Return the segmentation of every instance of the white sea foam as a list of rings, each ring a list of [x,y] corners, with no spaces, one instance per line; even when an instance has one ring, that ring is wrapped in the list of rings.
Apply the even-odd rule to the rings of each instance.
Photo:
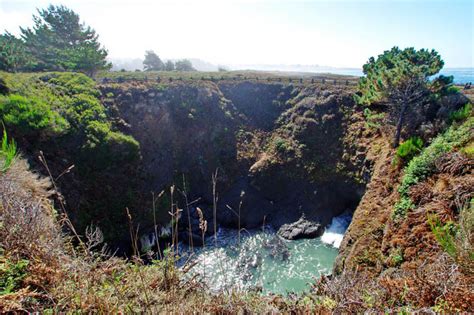
[[[352,215],[345,213],[341,215],[333,218],[330,226],[326,229],[324,233],[321,237],[321,241],[324,243],[331,244],[334,248],[339,248],[342,241],[345,233],[351,221]]]

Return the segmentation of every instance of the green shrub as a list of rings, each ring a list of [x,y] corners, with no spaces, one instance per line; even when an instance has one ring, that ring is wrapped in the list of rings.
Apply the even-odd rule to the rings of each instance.
[[[446,132],[437,136],[430,145],[423,150],[420,154],[412,159],[405,168],[401,184],[398,190],[400,194],[400,200],[396,204],[393,213],[393,218],[404,216],[408,210],[413,209],[415,205],[412,202],[408,194],[411,186],[415,185],[429,176],[436,170],[435,162],[440,156],[457,148],[461,148],[471,141],[471,134],[474,127],[474,118],[470,116],[463,124],[458,126],[454,125],[449,128]]]
[[[409,197],[405,196],[402,196],[401,198],[396,204],[393,211],[392,216],[393,219],[402,218],[406,216],[407,212],[415,207],[415,206]]]
[[[16,94],[10,94],[12,95],[0,98],[0,115],[4,122],[8,126],[13,126],[20,131],[26,134],[38,131],[45,131],[53,133],[60,133],[66,129],[68,125],[66,120],[55,111],[51,110],[50,106],[38,98],[32,97],[27,98]]]
[[[456,122],[462,121],[468,118],[472,113],[473,108],[471,103],[468,103],[458,110],[451,113],[449,117],[449,119],[451,122],[458,121]]]
[[[433,233],[435,237],[438,242],[447,253],[452,257],[456,259],[457,254],[456,243],[455,239],[457,231],[457,226],[454,222],[450,221],[444,224],[440,222],[439,218],[435,215],[430,215],[428,218],[428,222]]]
[[[273,141],[273,145],[276,151],[280,153],[286,153],[291,151],[292,150],[291,145],[286,139],[278,137],[276,137]]]
[[[459,214],[459,221],[456,223],[449,221],[443,224],[438,217],[434,214],[428,216],[428,223],[437,241],[444,251],[454,259],[461,268],[465,269],[470,274],[474,269],[474,245],[473,241],[474,237],[474,199],[472,199],[467,201],[464,205],[458,206]]]
[[[13,162],[17,155],[17,149],[16,144],[12,138],[9,142],[8,139],[6,130],[4,127],[0,151],[0,158],[3,162],[1,163],[3,164],[0,168],[1,173],[2,172],[6,172]]]
[[[472,198],[466,202],[466,204],[462,205],[459,210],[459,220],[456,237],[456,243],[457,260],[461,267],[465,268],[471,272],[474,270],[474,198]]]
[[[423,145],[423,140],[418,137],[412,137],[398,146],[396,154],[398,159],[403,161],[405,163],[409,162],[410,160],[420,152],[421,152]]]
[[[446,95],[451,95],[460,93],[460,89],[457,87],[453,85],[446,87]]]
[[[100,94],[96,87],[95,81],[81,73],[65,72],[63,73],[51,73],[44,77],[48,82],[48,83],[53,84],[62,91],[69,95],[82,94],[86,94],[98,97]]]
[[[385,116],[383,113],[373,114],[371,110],[370,109],[366,107],[364,110],[364,115],[366,119],[366,126],[369,128],[373,128],[375,129],[380,127],[381,125],[381,121]]]
[[[404,260],[403,253],[402,249],[398,248],[391,250],[390,256],[391,264],[392,262],[393,266],[399,266]]]
[[[96,121],[105,121],[107,117],[103,106],[98,99],[92,96],[85,94],[79,94],[71,97],[70,101],[67,105],[66,115],[68,119],[75,128],[80,129],[87,127],[91,122]]]
[[[94,159],[96,164],[101,167],[109,166],[115,163],[126,162],[131,162],[135,160],[139,157],[139,143],[132,137],[118,132],[112,131],[107,123],[96,121],[92,121],[86,128],[86,141],[83,147],[90,152],[87,153]]]
[[[435,169],[434,162],[443,154],[451,151],[456,148],[459,148],[467,144],[471,139],[471,133],[474,126],[474,118],[470,118],[459,126],[452,126],[444,133],[436,137],[430,145],[421,152],[421,154],[413,158],[409,163],[405,169],[399,191],[402,196],[408,196],[409,188],[433,173]]]
[[[27,274],[27,268],[29,261],[27,260],[21,260],[16,263],[7,260],[5,261],[0,261],[0,296],[8,294],[13,292],[19,288],[23,280]]]

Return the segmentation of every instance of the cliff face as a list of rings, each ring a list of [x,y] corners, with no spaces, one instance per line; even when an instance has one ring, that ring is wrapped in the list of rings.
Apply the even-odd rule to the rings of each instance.
[[[346,210],[354,209],[363,192],[365,182],[362,167],[364,153],[351,144],[348,132],[361,116],[352,99],[351,88],[345,85],[299,82],[295,84],[262,80],[214,80],[134,81],[98,84],[84,75],[71,73],[2,74],[7,88],[0,97],[8,118],[7,127],[34,168],[47,175],[47,171],[38,158],[41,150],[64,197],[72,219],[81,232],[92,223],[102,229],[109,244],[130,244],[125,208],[129,209],[134,222],[143,233],[153,228],[155,218],[158,224],[166,224],[170,221],[169,210],[172,203],[182,209],[190,202],[203,209],[210,223],[213,196],[212,177],[216,174],[217,219],[220,224],[236,228],[238,221],[235,211],[240,207],[242,227],[253,228],[269,222],[275,226],[297,220],[302,213],[325,224],[334,216]],[[25,113],[20,120],[6,112],[16,110],[18,102]],[[158,194],[163,191],[161,197],[154,203],[151,192]],[[169,192],[175,187],[173,196]]]
[[[390,147],[388,138],[382,134],[372,138],[366,157],[367,161],[373,160],[373,173],[362,198],[353,215],[353,219],[340,247],[340,253],[334,267],[335,277],[329,286],[343,282],[351,282],[353,287],[341,289],[341,293],[356,300],[362,297],[355,292],[369,290],[377,292],[384,307],[395,307],[399,305],[410,305],[414,308],[433,307],[450,312],[471,310],[474,306],[472,291],[474,260],[472,256],[474,217],[473,199],[474,193],[473,169],[474,161],[472,152],[473,138],[473,121],[471,112],[464,121],[454,121],[450,127],[442,129],[436,137],[429,140],[430,144],[414,159],[404,165],[394,163],[396,152]],[[393,298],[399,303],[386,303]],[[457,106],[466,102],[462,100]]]
[[[203,82],[189,83],[177,82],[168,84],[142,83],[103,84],[100,88],[110,116],[122,132],[131,134],[140,143],[142,159],[140,163],[140,188],[143,192],[167,190],[174,183],[182,192],[186,187],[187,199],[199,200],[197,204],[204,209],[209,219],[212,200],[212,175],[217,169],[218,223],[236,228],[238,221],[235,211],[241,206],[241,226],[249,228],[257,227],[268,222],[276,226],[296,220],[304,213],[307,217],[329,223],[331,218],[347,210],[353,210],[363,192],[365,180],[357,179],[361,161],[351,161],[352,154],[348,139],[345,135],[352,124],[357,111],[348,87],[321,86],[316,84],[295,86],[279,83],[257,82]],[[169,195],[161,211],[161,222],[169,221],[168,208]],[[181,196],[175,197],[182,203]],[[145,207],[151,206],[144,200]]]
[[[36,156],[43,150],[52,176],[65,198],[70,217],[76,223],[99,225],[111,246],[129,244],[125,207],[129,208],[134,224],[142,234],[153,228],[155,211],[158,224],[168,224],[171,204],[183,210],[189,204],[203,208],[208,222],[212,223],[212,175],[217,173],[218,224],[235,227],[239,224],[235,213],[240,206],[241,227],[253,228],[268,222],[276,227],[298,219],[303,214],[324,224],[343,211],[355,209],[352,222],[343,240],[331,280],[323,279],[315,289],[332,311],[336,306],[349,313],[364,310],[395,310],[407,305],[415,308],[434,307],[442,311],[456,312],[474,309],[472,287],[474,270],[472,252],[474,222],[473,130],[472,108],[451,117],[451,113],[467,102],[461,95],[455,94],[430,104],[430,112],[413,132],[425,140],[425,148],[410,162],[394,163],[395,151],[390,145],[392,130],[375,118],[386,109],[375,108],[373,113],[365,111],[354,103],[351,87],[307,83],[295,85],[257,81],[204,81],[163,83],[149,82],[108,83],[97,86],[95,82],[78,74],[55,73],[51,74],[5,75],[9,92],[0,98],[3,104],[19,102],[47,119],[33,128],[25,123],[7,126],[35,170],[46,172]],[[39,195],[26,195],[25,199],[48,199],[47,183],[40,184],[27,170],[22,160],[1,178],[12,182],[9,175],[33,192],[38,189]],[[1,197],[24,194],[23,190],[9,184]],[[40,228],[59,236],[51,216]],[[13,213],[8,218],[10,225],[23,222]],[[26,241],[15,229],[6,228],[2,233],[11,233]],[[163,190],[164,194],[154,204],[151,192],[158,193]],[[46,250],[56,258],[62,254]],[[43,240],[38,239],[26,240],[27,244]]]

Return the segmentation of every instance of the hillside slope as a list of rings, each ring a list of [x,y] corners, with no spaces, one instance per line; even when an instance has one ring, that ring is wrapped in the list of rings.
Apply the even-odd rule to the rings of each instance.
[[[0,174],[0,237],[0,310],[122,312],[144,311],[157,312],[337,312],[433,310],[439,312],[469,311],[474,308],[473,285],[473,127],[472,108],[460,94],[450,94],[432,105],[433,113],[412,130],[427,143],[411,161],[397,159],[397,153],[389,143],[394,129],[382,123],[387,108],[375,107],[369,110],[355,104],[351,87],[306,82],[294,85],[280,82],[211,80],[161,82],[141,81],[97,83],[82,75],[68,73],[2,74],[0,111],[9,133],[16,139],[23,156]],[[212,233],[212,209],[215,196],[218,225],[256,227],[270,223],[276,227],[299,218],[301,214],[326,224],[335,216],[345,211],[354,211],[353,219],[342,243],[332,276],[320,279],[309,293],[298,296],[262,296],[257,292],[210,294],[201,284],[187,280],[183,273],[175,268],[171,256],[146,265],[138,258],[128,260],[112,257],[100,249],[104,240],[123,254],[136,254],[137,238],[169,223],[174,211],[198,205],[209,223],[208,233]],[[242,204],[240,221],[227,206],[236,209]],[[213,176],[217,170],[216,195],[213,195]],[[45,179],[28,169],[27,158],[34,171],[50,179]],[[71,224],[78,229],[79,239],[71,229]],[[185,224],[176,228],[187,233]],[[185,211],[180,222],[187,222]]]

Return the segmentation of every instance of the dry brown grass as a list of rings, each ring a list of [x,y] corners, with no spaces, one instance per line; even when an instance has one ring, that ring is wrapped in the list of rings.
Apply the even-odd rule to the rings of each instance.
[[[49,199],[53,192],[49,189],[55,186],[49,181],[39,177],[30,171],[25,160],[19,158],[6,173],[0,173],[0,280],[5,279],[11,266],[26,261],[27,266],[22,277],[17,279],[16,287],[9,292],[0,293],[0,313],[7,312],[37,311],[103,313],[133,313],[137,312],[186,314],[191,313],[273,313],[285,310],[308,310],[314,306],[298,305],[298,300],[266,297],[256,292],[230,292],[213,295],[201,284],[192,279],[185,278],[183,272],[175,267],[173,253],[169,254],[163,259],[150,264],[144,264],[140,258],[135,257],[129,260],[109,256],[105,250],[100,250],[101,232],[91,227],[81,239],[81,246],[73,246],[74,239],[62,233],[68,225],[61,222]]]
[[[23,159],[18,159],[8,171],[0,174],[0,280],[7,266],[26,260],[28,264],[25,273],[14,290],[0,296],[0,312],[38,311],[104,313],[217,313],[221,314],[274,313],[288,313],[297,314],[320,313],[396,312],[418,310],[445,312],[467,311],[474,309],[474,297],[472,291],[473,275],[465,270],[451,257],[444,253],[434,238],[426,221],[426,214],[436,211],[442,221],[457,219],[453,207],[459,199],[465,200],[466,192],[473,191],[471,175],[462,172],[456,177],[439,174],[422,183],[412,191],[419,205],[402,223],[395,224],[380,212],[379,225],[366,225],[363,234],[353,246],[349,258],[354,260],[339,275],[322,279],[315,284],[311,293],[286,297],[275,295],[265,296],[258,292],[230,292],[211,294],[204,285],[184,275],[185,271],[175,268],[172,251],[161,260],[146,265],[138,256],[128,260],[109,256],[105,250],[101,250],[101,232],[91,227],[81,239],[84,246],[73,246],[74,239],[66,235],[67,226],[53,208],[50,200],[52,183],[32,173]],[[465,245],[468,255],[472,244],[472,212],[464,224],[469,244]],[[386,257],[397,251],[404,256],[400,266]],[[391,200],[394,192],[382,184],[377,191]],[[369,213],[375,214],[386,204],[379,204]],[[381,172],[388,172],[389,160],[381,166]],[[427,191],[432,191],[429,199],[420,197]],[[369,203],[376,206],[377,199]],[[382,223],[387,221],[386,229]],[[354,265],[356,259],[361,261]]]

